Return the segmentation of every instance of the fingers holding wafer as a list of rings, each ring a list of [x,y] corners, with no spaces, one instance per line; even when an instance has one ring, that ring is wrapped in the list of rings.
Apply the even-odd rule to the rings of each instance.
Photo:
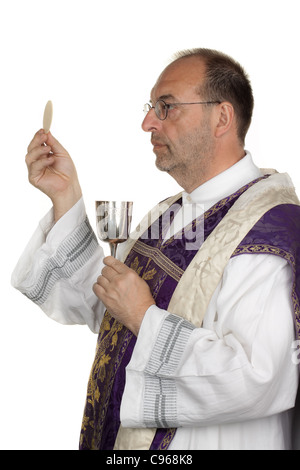
[[[51,157],[51,146],[47,145],[45,141],[47,141],[47,136],[43,133],[45,132],[38,131],[30,143],[27,149],[28,154],[27,152],[25,159],[27,166],[31,165],[34,162],[42,158],[47,158]]]
[[[38,130],[36,133],[29,144],[27,148],[27,152],[29,153],[33,148],[43,145],[47,142],[48,136],[49,135],[46,135],[43,129]]]

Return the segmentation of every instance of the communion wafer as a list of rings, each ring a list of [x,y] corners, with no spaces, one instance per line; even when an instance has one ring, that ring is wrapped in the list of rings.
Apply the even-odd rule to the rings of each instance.
[[[53,106],[52,101],[48,101],[46,105],[44,110],[43,121],[43,128],[46,134],[50,131],[51,124],[52,122],[53,110]]]

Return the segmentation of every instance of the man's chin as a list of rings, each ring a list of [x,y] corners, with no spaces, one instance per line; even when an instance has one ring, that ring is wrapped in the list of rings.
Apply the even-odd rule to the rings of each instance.
[[[155,164],[156,164],[157,169],[163,172],[170,172],[171,169],[169,165],[165,165],[160,162],[156,160]]]
[[[156,156],[156,159],[155,164],[158,170],[165,172],[170,172],[172,168],[172,164],[162,157]]]

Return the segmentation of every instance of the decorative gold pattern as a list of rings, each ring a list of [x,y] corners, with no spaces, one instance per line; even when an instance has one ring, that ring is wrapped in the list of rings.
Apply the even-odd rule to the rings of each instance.
[[[87,403],[95,410],[95,402],[97,402],[97,408],[103,410],[101,416],[97,417],[97,421],[91,418],[85,413],[83,418],[82,431],[85,431],[89,425],[94,431],[94,436],[92,442],[92,449],[98,449],[97,436],[101,435],[101,431],[103,424],[107,407],[107,397],[109,397],[113,383],[114,371],[120,366],[123,355],[121,350],[117,357],[117,362],[110,368],[111,356],[107,351],[112,352],[117,346],[122,344],[128,331],[124,326],[115,320],[112,323],[110,314],[106,310],[101,328],[97,345],[95,357],[88,384],[87,395]],[[102,397],[100,393],[97,380],[104,384]],[[80,446],[83,442],[84,434],[82,432],[80,439]],[[130,340],[133,335],[131,333]]]
[[[171,261],[168,257],[164,255],[162,251],[156,247],[152,247],[146,244],[141,242],[139,240],[134,244],[133,250],[142,255],[151,257],[154,262],[170,276],[179,283],[179,281],[184,271]]]
[[[175,435],[177,429],[175,428],[170,428],[168,431],[168,432],[162,441],[159,447],[158,446],[158,450],[163,450],[168,449],[169,446],[171,442]]]

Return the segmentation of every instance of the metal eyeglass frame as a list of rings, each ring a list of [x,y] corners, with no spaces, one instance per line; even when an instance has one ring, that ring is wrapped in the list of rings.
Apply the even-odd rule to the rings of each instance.
[[[146,116],[149,113],[151,109],[154,109],[156,115],[158,119],[163,121],[167,118],[169,109],[174,105],[183,105],[204,104],[219,104],[222,102],[220,101],[207,101],[183,103],[175,102],[177,103],[166,103],[164,100],[160,99],[155,103],[154,107],[150,105],[152,104],[146,103],[144,106],[144,112]],[[165,112],[165,117],[161,118],[159,115],[159,109],[164,110]],[[159,103],[163,103],[163,108],[159,108]]]

